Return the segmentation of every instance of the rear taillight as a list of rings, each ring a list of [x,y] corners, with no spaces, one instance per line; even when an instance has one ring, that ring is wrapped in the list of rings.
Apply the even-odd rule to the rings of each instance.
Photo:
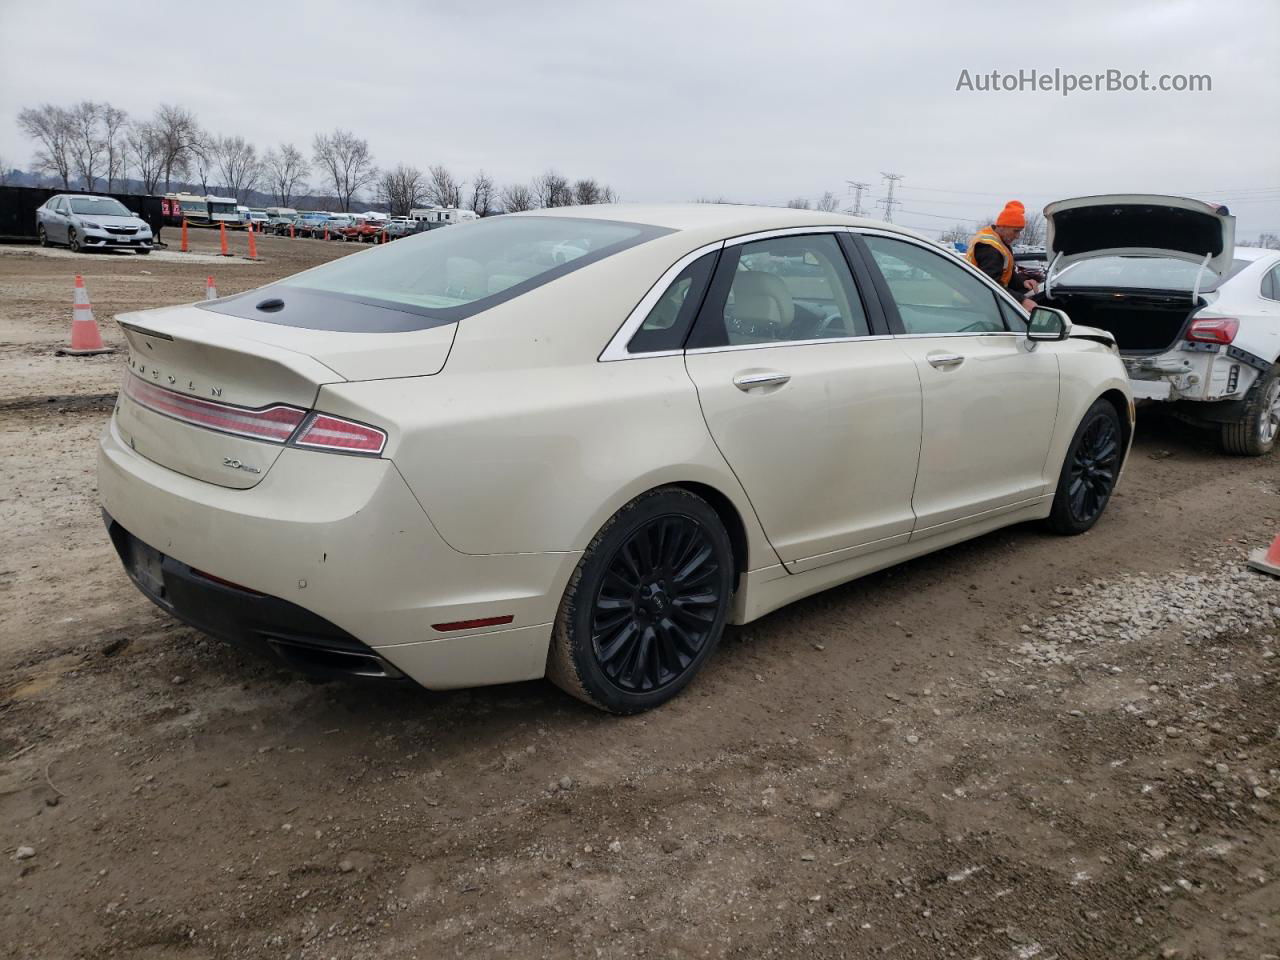
[[[381,430],[367,425],[321,413],[315,413],[309,417],[294,442],[298,446],[331,451],[377,455],[381,453],[386,443],[387,435]]]
[[[1186,335],[1187,340],[1198,342],[1222,344],[1228,344],[1232,343],[1239,327],[1239,321],[1234,318],[1212,317],[1200,317],[1193,320]]]
[[[145,408],[186,423],[236,435],[278,443],[286,442],[306,416],[306,411],[286,405],[276,405],[255,409],[245,408],[206,400],[157,386],[129,373],[125,381],[125,393],[132,400]]]

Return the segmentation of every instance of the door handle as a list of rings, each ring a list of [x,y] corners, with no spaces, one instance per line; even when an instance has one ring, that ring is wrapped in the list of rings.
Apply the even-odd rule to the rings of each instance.
[[[927,356],[928,361],[934,368],[944,368],[957,366],[963,363],[965,359],[964,355],[948,353],[934,353]]]
[[[763,372],[738,374],[733,380],[734,385],[744,392],[758,387],[781,386],[790,381],[790,374],[777,371],[767,371]]]

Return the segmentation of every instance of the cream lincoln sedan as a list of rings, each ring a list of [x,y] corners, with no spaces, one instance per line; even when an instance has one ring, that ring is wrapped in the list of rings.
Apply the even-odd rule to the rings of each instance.
[[[100,443],[99,492],[110,535],[133,582],[159,606],[204,632],[271,653],[304,670],[449,688],[545,677],[602,709],[627,714],[660,704],[685,687],[715,647],[726,623],[746,623],[805,595],[1006,525],[1040,519],[1062,534],[1087,531],[1105,510],[1128,450],[1133,420],[1128,380],[1110,333],[1075,326],[1059,311],[1041,307],[1030,317],[991,281],[939,247],[890,224],[806,211],[695,204],[566,208],[490,218],[375,247],[235,297],[120,316],[130,355],[118,402]]]

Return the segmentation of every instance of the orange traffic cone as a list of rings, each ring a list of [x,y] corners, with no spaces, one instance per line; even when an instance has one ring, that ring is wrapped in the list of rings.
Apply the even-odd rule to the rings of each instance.
[[[295,237],[295,229],[292,223],[289,226],[289,235],[290,239]]]
[[[324,230],[323,237],[324,240],[327,241],[330,239],[329,232],[327,225]]]
[[[220,223],[220,230],[221,256],[230,256],[226,232],[226,227],[225,223]]]
[[[181,228],[181,237],[180,252],[188,252],[189,248],[188,239],[188,221],[183,217]]]
[[[109,353],[113,350],[104,346],[98,326],[94,317],[82,276],[77,275],[75,279],[73,312],[70,347],[59,349],[56,354],[63,355],[79,356]]]
[[[253,260],[257,260],[255,232],[252,223],[250,223],[248,231],[248,236],[249,258]]]
[[[1265,550],[1261,549],[1255,551],[1249,556],[1248,565],[1254,569],[1280,578],[1280,534],[1273,541],[1269,548]]]
[[[218,298],[218,295],[213,276],[208,276],[207,278],[205,300],[213,300]]]

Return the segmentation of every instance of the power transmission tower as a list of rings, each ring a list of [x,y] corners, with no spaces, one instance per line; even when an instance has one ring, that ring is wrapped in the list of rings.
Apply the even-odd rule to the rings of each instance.
[[[856,216],[860,216],[863,212],[861,203],[863,191],[869,189],[870,184],[864,182],[846,181],[850,191],[854,193],[854,203],[851,213]]]
[[[894,193],[896,182],[901,180],[904,176],[893,173],[888,173],[882,172],[882,176],[887,183],[887,196],[878,201],[878,205],[883,206],[885,211],[885,218],[886,222],[893,222],[892,212],[894,206],[902,202],[894,199]]]

